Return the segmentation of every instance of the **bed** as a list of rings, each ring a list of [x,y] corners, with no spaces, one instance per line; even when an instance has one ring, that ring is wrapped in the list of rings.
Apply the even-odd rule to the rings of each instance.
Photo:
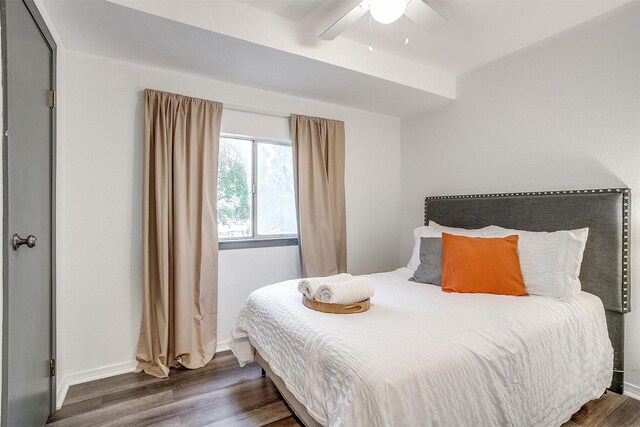
[[[558,425],[570,418],[583,404],[601,395],[607,387],[621,392],[623,380],[623,314],[629,311],[629,189],[580,190],[578,191],[430,197],[425,200],[425,224],[430,220],[446,225],[471,228],[492,225],[536,231],[590,227],[581,273],[583,291],[575,302],[568,303],[537,296],[523,298],[478,294],[448,294],[433,286],[407,281],[412,272],[405,268],[391,272],[368,275],[376,284],[376,293],[369,312],[346,316],[317,313],[302,306],[295,281],[284,282],[253,291],[242,310],[232,333],[231,346],[241,365],[257,360],[268,373],[295,413],[307,426],[326,425],[338,426],[435,425],[447,426],[484,425],[543,426]]]

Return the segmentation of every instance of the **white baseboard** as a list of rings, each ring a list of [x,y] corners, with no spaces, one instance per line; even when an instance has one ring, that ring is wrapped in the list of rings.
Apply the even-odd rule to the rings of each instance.
[[[137,363],[135,360],[121,363],[76,373],[63,377],[57,391],[57,409],[61,408],[67,393],[70,386],[109,377],[125,373],[133,372]]]
[[[639,400],[640,400],[640,387],[636,385],[625,382],[624,385],[624,390],[623,394],[634,399]]]
[[[64,379],[63,379],[58,387],[56,391],[56,410],[60,410],[61,409],[67,394],[69,387],[68,383],[67,385]]]
[[[119,364],[107,366],[90,370],[72,374],[63,377],[57,389],[56,400],[57,400],[56,409],[60,409],[62,406],[65,398],[70,386],[109,377],[126,373],[133,372],[137,363],[134,359],[133,361],[125,362]],[[216,352],[230,351],[229,340],[217,343]]]
[[[229,340],[221,342],[219,342],[217,343],[216,352],[217,353],[230,350],[229,344]]]

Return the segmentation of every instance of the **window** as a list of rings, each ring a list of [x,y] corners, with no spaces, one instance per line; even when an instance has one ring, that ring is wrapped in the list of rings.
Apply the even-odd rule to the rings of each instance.
[[[222,134],[220,140],[217,200],[218,220],[218,234],[222,249],[229,248],[297,244],[297,225],[294,192],[292,152],[290,141],[280,141]]]

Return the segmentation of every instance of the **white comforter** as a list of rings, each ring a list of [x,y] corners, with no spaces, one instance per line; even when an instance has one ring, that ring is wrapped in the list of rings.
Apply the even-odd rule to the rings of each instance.
[[[537,296],[515,297],[480,294],[453,294],[441,292],[439,287],[407,281],[411,273],[407,268],[393,272],[368,275],[376,283],[376,293],[369,311],[360,314],[338,315],[319,313],[304,307],[296,289],[297,281],[288,281],[258,289],[250,295],[235,324],[230,345],[242,366],[254,360],[254,346],[311,415],[324,426],[556,426],[569,419],[584,403],[601,395],[611,382],[613,359],[602,302],[596,297],[583,291],[575,302],[567,303]]]

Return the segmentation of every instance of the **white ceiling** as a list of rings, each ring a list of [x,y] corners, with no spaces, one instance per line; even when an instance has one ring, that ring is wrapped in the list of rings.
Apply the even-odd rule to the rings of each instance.
[[[372,21],[373,44],[375,48],[410,60],[456,74],[460,74],[513,52],[619,7],[631,0],[429,0],[430,6],[449,20],[437,34],[428,34],[410,21],[408,27],[410,43],[405,47],[405,25],[404,18],[386,26]],[[316,21],[324,19],[327,28],[334,21],[329,18],[334,10],[344,10],[345,0],[235,0],[294,21]],[[369,20],[367,14],[341,36],[357,42],[366,48],[369,42]]]
[[[40,0],[66,48],[98,55],[201,75],[237,83],[340,104],[364,110],[405,118],[456,98],[456,77],[465,72],[571,28],[620,6],[630,0],[432,0],[430,5],[449,20],[437,34],[429,35],[413,25],[409,26],[411,43],[404,47],[404,24],[402,20],[389,25],[373,24],[374,53],[368,53],[368,20],[366,16],[334,41],[322,41],[317,36],[361,0]]]
[[[47,12],[67,49],[135,63],[215,78],[221,80],[338,104],[391,116],[404,117],[446,102],[446,98],[362,73],[241,40],[127,8],[105,1],[56,0],[45,3]]]
[[[235,0],[248,5],[283,17],[291,20],[298,21],[308,16],[318,8],[326,4],[326,0]]]
[[[455,95],[456,78],[453,74],[382,51],[377,51],[373,56],[357,42],[341,37],[331,42],[322,41],[317,36],[324,28],[326,22],[331,22],[359,3],[359,0],[339,0],[314,10],[301,21],[294,21],[238,1],[226,0],[108,0],[112,2],[136,10],[275,49],[390,81],[416,89],[453,99]]]

